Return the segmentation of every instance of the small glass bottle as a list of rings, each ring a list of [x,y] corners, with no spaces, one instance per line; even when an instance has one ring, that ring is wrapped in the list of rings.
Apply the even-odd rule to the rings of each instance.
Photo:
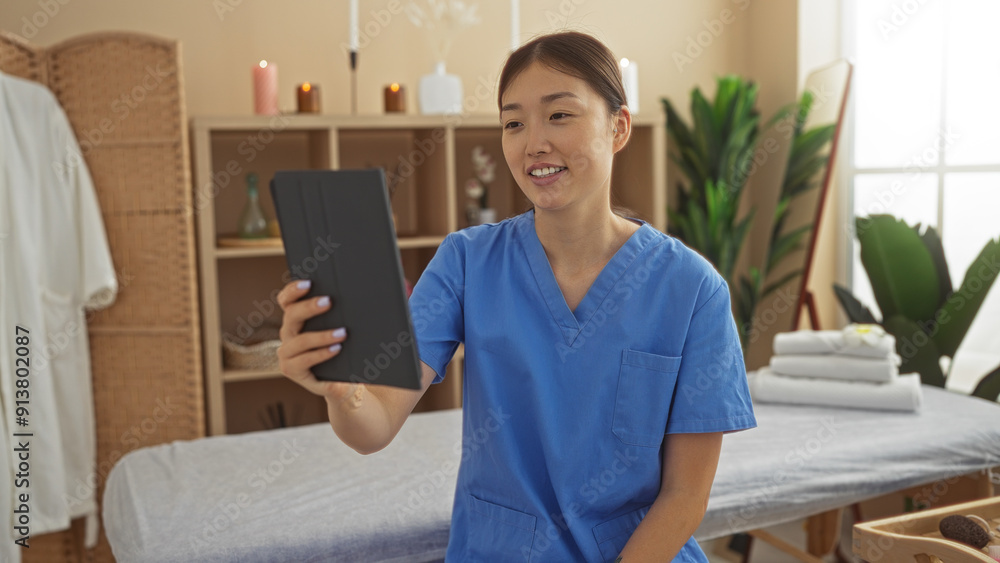
[[[240,216],[238,231],[240,238],[263,238],[268,236],[268,225],[262,209],[259,204],[258,185],[258,175],[252,172],[247,174],[246,178],[247,188],[247,202]]]

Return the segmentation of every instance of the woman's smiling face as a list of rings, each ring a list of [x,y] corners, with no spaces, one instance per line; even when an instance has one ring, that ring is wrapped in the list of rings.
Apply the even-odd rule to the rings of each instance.
[[[503,151],[510,169],[520,188],[537,209],[554,210],[577,204],[607,207],[612,161],[615,150],[615,121],[609,112],[607,102],[583,80],[552,69],[536,61],[517,76],[503,95],[501,113]]]

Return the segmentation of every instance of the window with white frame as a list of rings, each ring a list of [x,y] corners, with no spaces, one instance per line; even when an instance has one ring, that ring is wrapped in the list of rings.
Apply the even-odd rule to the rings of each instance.
[[[853,112],[842,162],[854,217],[887,212],[912,224],[934,225],[941,236],[954,287],[958,287],[970,266],[988,240],[1000,237],[1000,31],[1000,0],[850,0],[844,3],[844,49],[854,63]],[[994,368],[1000,355],[1000,280],[993,287],[956,356],[971,353],[990,356]],[[874,311],[878,311],[855,238],[849,246],[853,257],[848,267],[854,294]]]

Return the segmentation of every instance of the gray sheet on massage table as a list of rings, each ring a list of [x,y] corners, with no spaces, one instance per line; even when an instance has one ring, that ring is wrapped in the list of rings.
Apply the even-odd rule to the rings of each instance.
[[[173,443],[132,451],[109,474],[103,505],[103,521],[116,558],[121,562],[210,561],[441,561],[447,542],[457,465],[461,455],[460,410],[412,415],[392,444],[379,453],[363,457],[340,443],[327,424]],[[727,435],[706,516],[695,537],[701,540],[788,521],[910,486],[937,481],[1000,464],[1000,405],[925,386],[925,402],[920,415],[845,409],[755,404],[759,428]],[[270,482],[258,476],[263,470]]]

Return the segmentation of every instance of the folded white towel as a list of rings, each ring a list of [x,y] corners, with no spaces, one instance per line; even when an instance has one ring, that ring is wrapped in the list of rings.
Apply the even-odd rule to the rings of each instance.
[[[861,381],[883,383],[890,382],[898,376],[898,366],[901,360],[898,355],[894,354],[888,358],[880,359],[832,355],[822,356],[797,355],[779,356],[772,356],[770,362],[771,371],[779,375],[854,381]]]
[[[886,358],[895,352],[895,337],[882,331],[871,332],[862,336],[857,334],[857,325],[851,325],[843,330],[830,330],[818,331],[804,330],[776,334],[773,344],[774,353],[778,355],[787,355],[832,354],[863,357]]]
[[[780,403],[830,406],[865,409],[903,411],[915,412],[919,410],[922,403],[922,392],[920,376],[916,373],[900,375],[892,383],[876,383],[852,381],[841,381],[781,376],[764,367],[749,376],[751,394],[754,401]]]

